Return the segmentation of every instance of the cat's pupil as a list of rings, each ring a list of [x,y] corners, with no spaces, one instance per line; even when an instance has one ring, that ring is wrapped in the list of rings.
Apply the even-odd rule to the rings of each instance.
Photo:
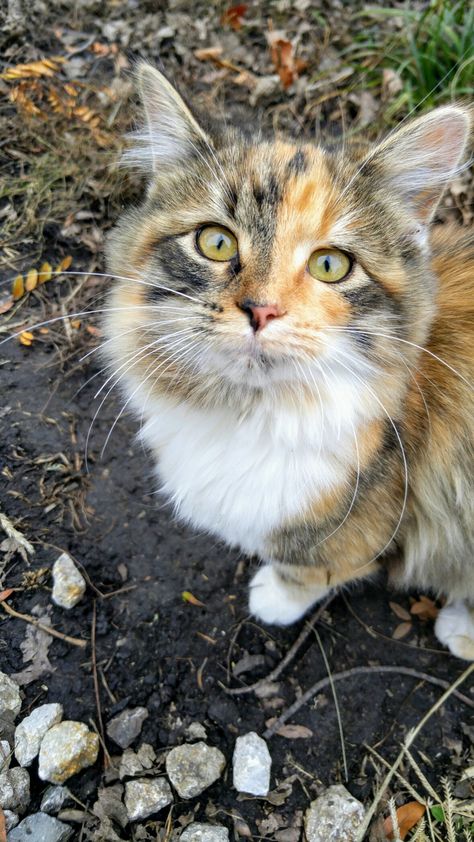
[[[221,234],[220,236],[217,243],[216,242],[216,247],[219,251],[220,250],[225,241],[223,236]]]
[[[327,255],[324,261],[324,268],[327,274],[330,270],[330,259]]]

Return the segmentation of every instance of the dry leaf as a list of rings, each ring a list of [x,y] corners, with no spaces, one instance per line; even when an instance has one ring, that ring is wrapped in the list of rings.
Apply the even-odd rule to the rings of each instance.
[[[411,622],[402,622],[395,628],[392,634],[392,638],[396,640],[402,639],[402,638],[407,636],[411,631],[413,627]]]
[[[228,8],[221,17],[221,23],[224,25],[228,24],[236,31],[240,30],[242,26],[244,16],[247,11],[248,7],[245,3]]]
[[[267,34],[267,38],[270,48],[272,61],[281,81],[282,85],[286,90],[297,79],[301,71],[305,68],[307,63],[300,59],[295,58],[292,43],[285,38],[283,32],[270,30]]]
[[[65,61],[65,58],[60,56],[51,57],[51,58],[24,64],[20,64],[8,69],[1,74],[0,77],[8,81],[28,78],[51,77],[55,75]]]
[[[399,619],[407,621],[411,621],[411,616],[407,609],[395,602],[389,602],[389,606],[393,612]]]
[[[38,281],[38,274],[37,270],[33,268],[29,270],[26,276],[25,289],[28,293],[29,292],[36,288]]]
[[[313,733],[311,729],[307,727],[301,725],[293,724],[284,724],[276,731],[276,735],[290,739],[306,739],[312,737]]]
[[[95,337],[100,337],[102,334],[100,329],[94,326],[90,325],[89,324],[86,328],[87,332],[91,335]]]
[[[413,603],[410,609],[412,615],[416,615],[422,620],[434,620],[437,618],[439,611],[438,607],[432,599],[422,595],[419,597],[419,601]]]
[[[14,592],[14,588],[9,588],[0,592],[0,602],[4,601],[6,599]]]
[[[32,345],[34,338],[34,334],[29,331],[23,331],[19,336],[19,340],[22,345],[27,346],[27,347]]]
[[[411,829],[415,827],[426,811],[426,807],[418,802],[412,801],[400,807],[396,810],[396,814],[399,827],[399,836],[401,840],[404,840]],[[384,823],[384,832],[388,840],[394,840],[395,838],[392,820],[389,816]]]
[[[60,263],[58,267],[59,271],[64,271],[68,269],[71,266],[73,259],[71,255],[67,255]]]
[[[48,657],[48,651],[53,639],[48,633],[37,627],[29,624],[26,629],[25,637],[20,646],[22,653],[24,663],[31,662],[20,672],[12,674],[11,678],[21,686],[28,684],[40,678],[45,674],[53,672],[53,668]],[[51,620],[49,614],[51,607],[47,608],[45,614],[42,606],[36,605],[32,610],[32,615],[33,613],[44,626],[51,626]]]
[[[17,275],[13,282],[12,287],[12,292],[13,300],[15,301],[19,299],[24,295],[25,291],[24,280],[22,275]]]
[[[10,296],[10,297],[1,302],[0,303],[0,315],[5,313],[9,311],[13,306],[14,302],[14,300],[13,296]]]
[[[52,276],[52,266],[48,262],[44,262],[41,266],[38,275],[38,284],[44,283],[50,280]]]
[[[211,47],[195,50],[194,54],[197,59],[203,61],[211,60],[212,61],[218,59],[222,54],[223,48],[219,46]]]
[[[182,600],[198,607],[205,607],[205,604],[196,597],[189,591],[182,591]]]

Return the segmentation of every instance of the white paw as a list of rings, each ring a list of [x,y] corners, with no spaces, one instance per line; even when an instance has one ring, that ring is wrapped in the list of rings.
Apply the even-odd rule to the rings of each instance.
[[[469,608],[463,600],[457,600],[444,607],[439,613],[435,625],[435,632],[439,641],[449,648],[454,655],[465,660],[474,660],[474,610]]]
[[[259,619],[268,624],[283,625],[289,625],[300,619],[314,603],[325,596],[327,589],[310,589],[306,590],[302,587],[287,585],[271,565],[265,565],[259,569],[251,581],[250,586],[249,607],[252,614]]]

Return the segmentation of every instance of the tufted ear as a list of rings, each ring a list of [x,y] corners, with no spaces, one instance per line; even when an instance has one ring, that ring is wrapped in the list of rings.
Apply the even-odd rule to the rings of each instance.
[[[126,161],[150,173],[162,168],[171,168],[177,165],[187,157],[199,151],[199,146],[210,143],[204,131],[199,125],[179,94],[167,79],[153,66],[145,62],[139,62],[136,71],[136,83],[144,111],[145,123],[142,129],[130,136],[132,145],[125,153],[124,157]]]
[[[450,105],[438,108],[426,115],[419,117],[390,135],[372,152],[367,161],[371,160],[379,165],[382,178],[388,180],[390,188],[403,197],[411,207],[418,222],[424,225],[430,221],[447,183],[459,170],[465,152],[471,125],[471,116],[469,110],[460,106]]]

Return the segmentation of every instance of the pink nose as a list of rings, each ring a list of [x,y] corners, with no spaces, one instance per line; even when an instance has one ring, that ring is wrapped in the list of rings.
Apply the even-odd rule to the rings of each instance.
[[[264,328],[270,320],[283,316],[282,312],[276,304],[266,305],[260,305],[248,300],[245,300],[239,305],[242,310],[247,313],[252,327],[255,332]]]

